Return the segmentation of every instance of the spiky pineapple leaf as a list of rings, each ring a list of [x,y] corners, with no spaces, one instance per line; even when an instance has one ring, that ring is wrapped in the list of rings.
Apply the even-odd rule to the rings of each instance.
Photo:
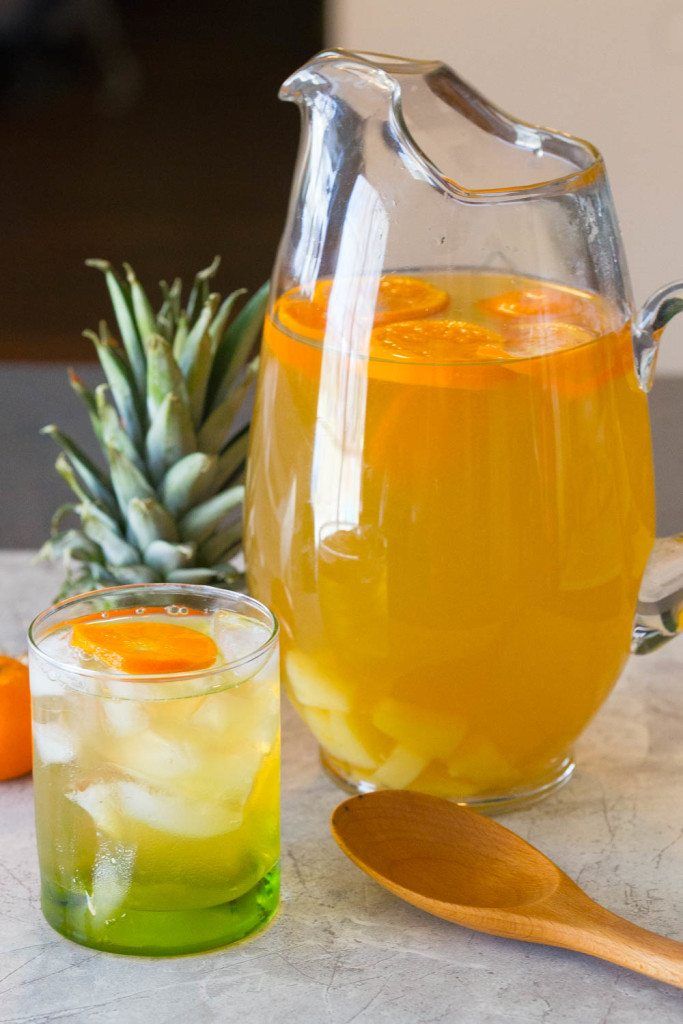
[[[168,392],[156,411],[147,435],[145,447],[148,467],[154,484],[159,484],[167,470],[174,464],[197,449],[197,441],[191,415],[187,406],[174,392]]]
[[[223,301],[211,285],[220,263],[218,258],[197,274],[184,310],[181,279],[161,284],[162,302],[157,314],[132,267],[125,263],[123,277],[106,260],[88,260],[105,275],[122,344],[112,337],[104,320],[97,332],[85,332],[95,346],[107,382],[91,390],[71,371],[71,386],[87,410],[93,431],[107,463],[104,470],[56,426],[45,428],[62,450],[55,466],[78,500],[60,508],[42,554],[63,560],[66,572],[63,595],[119,583],[169,581],[204,582],[220,586],[241,586],[243,577],[230,560],[238,551],[241,534],[239,515],[247,453],[248,425],[235,434],[234,423],[252,385],[258,362],[245,366],[257,343],[267,299],[266,285],[232,318],[242,288],[231,292]],[[68,514],[80,523],[63,531],[60,523]]]
[[[209,492],[217,461],[216,457],[199,451],[186,456],[168,470],[160,485],[160,491],[165,507],[175,516],[179,516],[205,498]]]
[[[213,408],[224,399],[229,392],[231,385],[237,378],[244,364],[256,347],[260,336],[264,317],[268,302],[269,284],[264,284],[249,300],[227,329],[218,347],[208,390],[208,400]]]
[[[98,259],[87,259],[85,265],[103,271],[122,339],[139,393],[144,395],[146,371],[144,352],[133,312],[131,308],[131,301],[127,290],[114,271],[109,261]]]
[[[60,431],[54,424],[42,428],[41,433],[52,437],[55,442],[63,449],[67,460],[85,486],[87,495],[97,502],[101,503],[107,510],[115,513],[117,509],[115,497],[109,485],[109,480],[78,445]]]

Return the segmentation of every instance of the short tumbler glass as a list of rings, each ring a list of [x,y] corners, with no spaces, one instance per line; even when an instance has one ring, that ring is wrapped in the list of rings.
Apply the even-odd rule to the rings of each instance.
[[[150,955],[189,953],[233,943],[264,926],[276,911],[279,899],[279,689],[277,620],[264,605],[246,596],[205,586],[158,584],[116,587],[69,599],[37,616],[28,633],[33,716],[35,804],[44,916],[57,931],[78,943],[110,951]],[[134,676],[107,667],[69,645],[73,623],[133,617],[180,623],[211,635],[220,653],[215,665],[200,671]]]

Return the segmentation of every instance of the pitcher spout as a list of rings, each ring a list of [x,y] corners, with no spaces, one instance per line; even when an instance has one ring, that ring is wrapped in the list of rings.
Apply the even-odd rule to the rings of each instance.
[[[603,169],[600,153],[588,142],[515,119],[498,109],[444,63],[366,52],[339,50],[322,51],[287,79],[280,90],[280,99],[296,102],[313,116],[324,116],[328,121],[335,111],[369,123],[375,117],[386,120],[385,139],[415,171],[437,187],[463,199],[490,201],[521,198],[522,194],[557,194],[584,186]]]

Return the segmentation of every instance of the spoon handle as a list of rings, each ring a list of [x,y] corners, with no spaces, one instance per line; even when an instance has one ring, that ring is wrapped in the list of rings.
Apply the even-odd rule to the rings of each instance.
[[[574,926],[565,924],[567,947],[611,962],[676,987],[683,988],[683,943],[660,935],[640,927],[588,899],[588,904],[581,907],[581,923]]]

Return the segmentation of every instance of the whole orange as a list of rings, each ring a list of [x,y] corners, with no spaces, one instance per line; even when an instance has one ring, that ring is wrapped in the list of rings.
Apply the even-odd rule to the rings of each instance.
[[[7,656],[0,655],[0,781],[20,776],[30,771],[32,766],[31,714],[28,668],[23,663]]]

